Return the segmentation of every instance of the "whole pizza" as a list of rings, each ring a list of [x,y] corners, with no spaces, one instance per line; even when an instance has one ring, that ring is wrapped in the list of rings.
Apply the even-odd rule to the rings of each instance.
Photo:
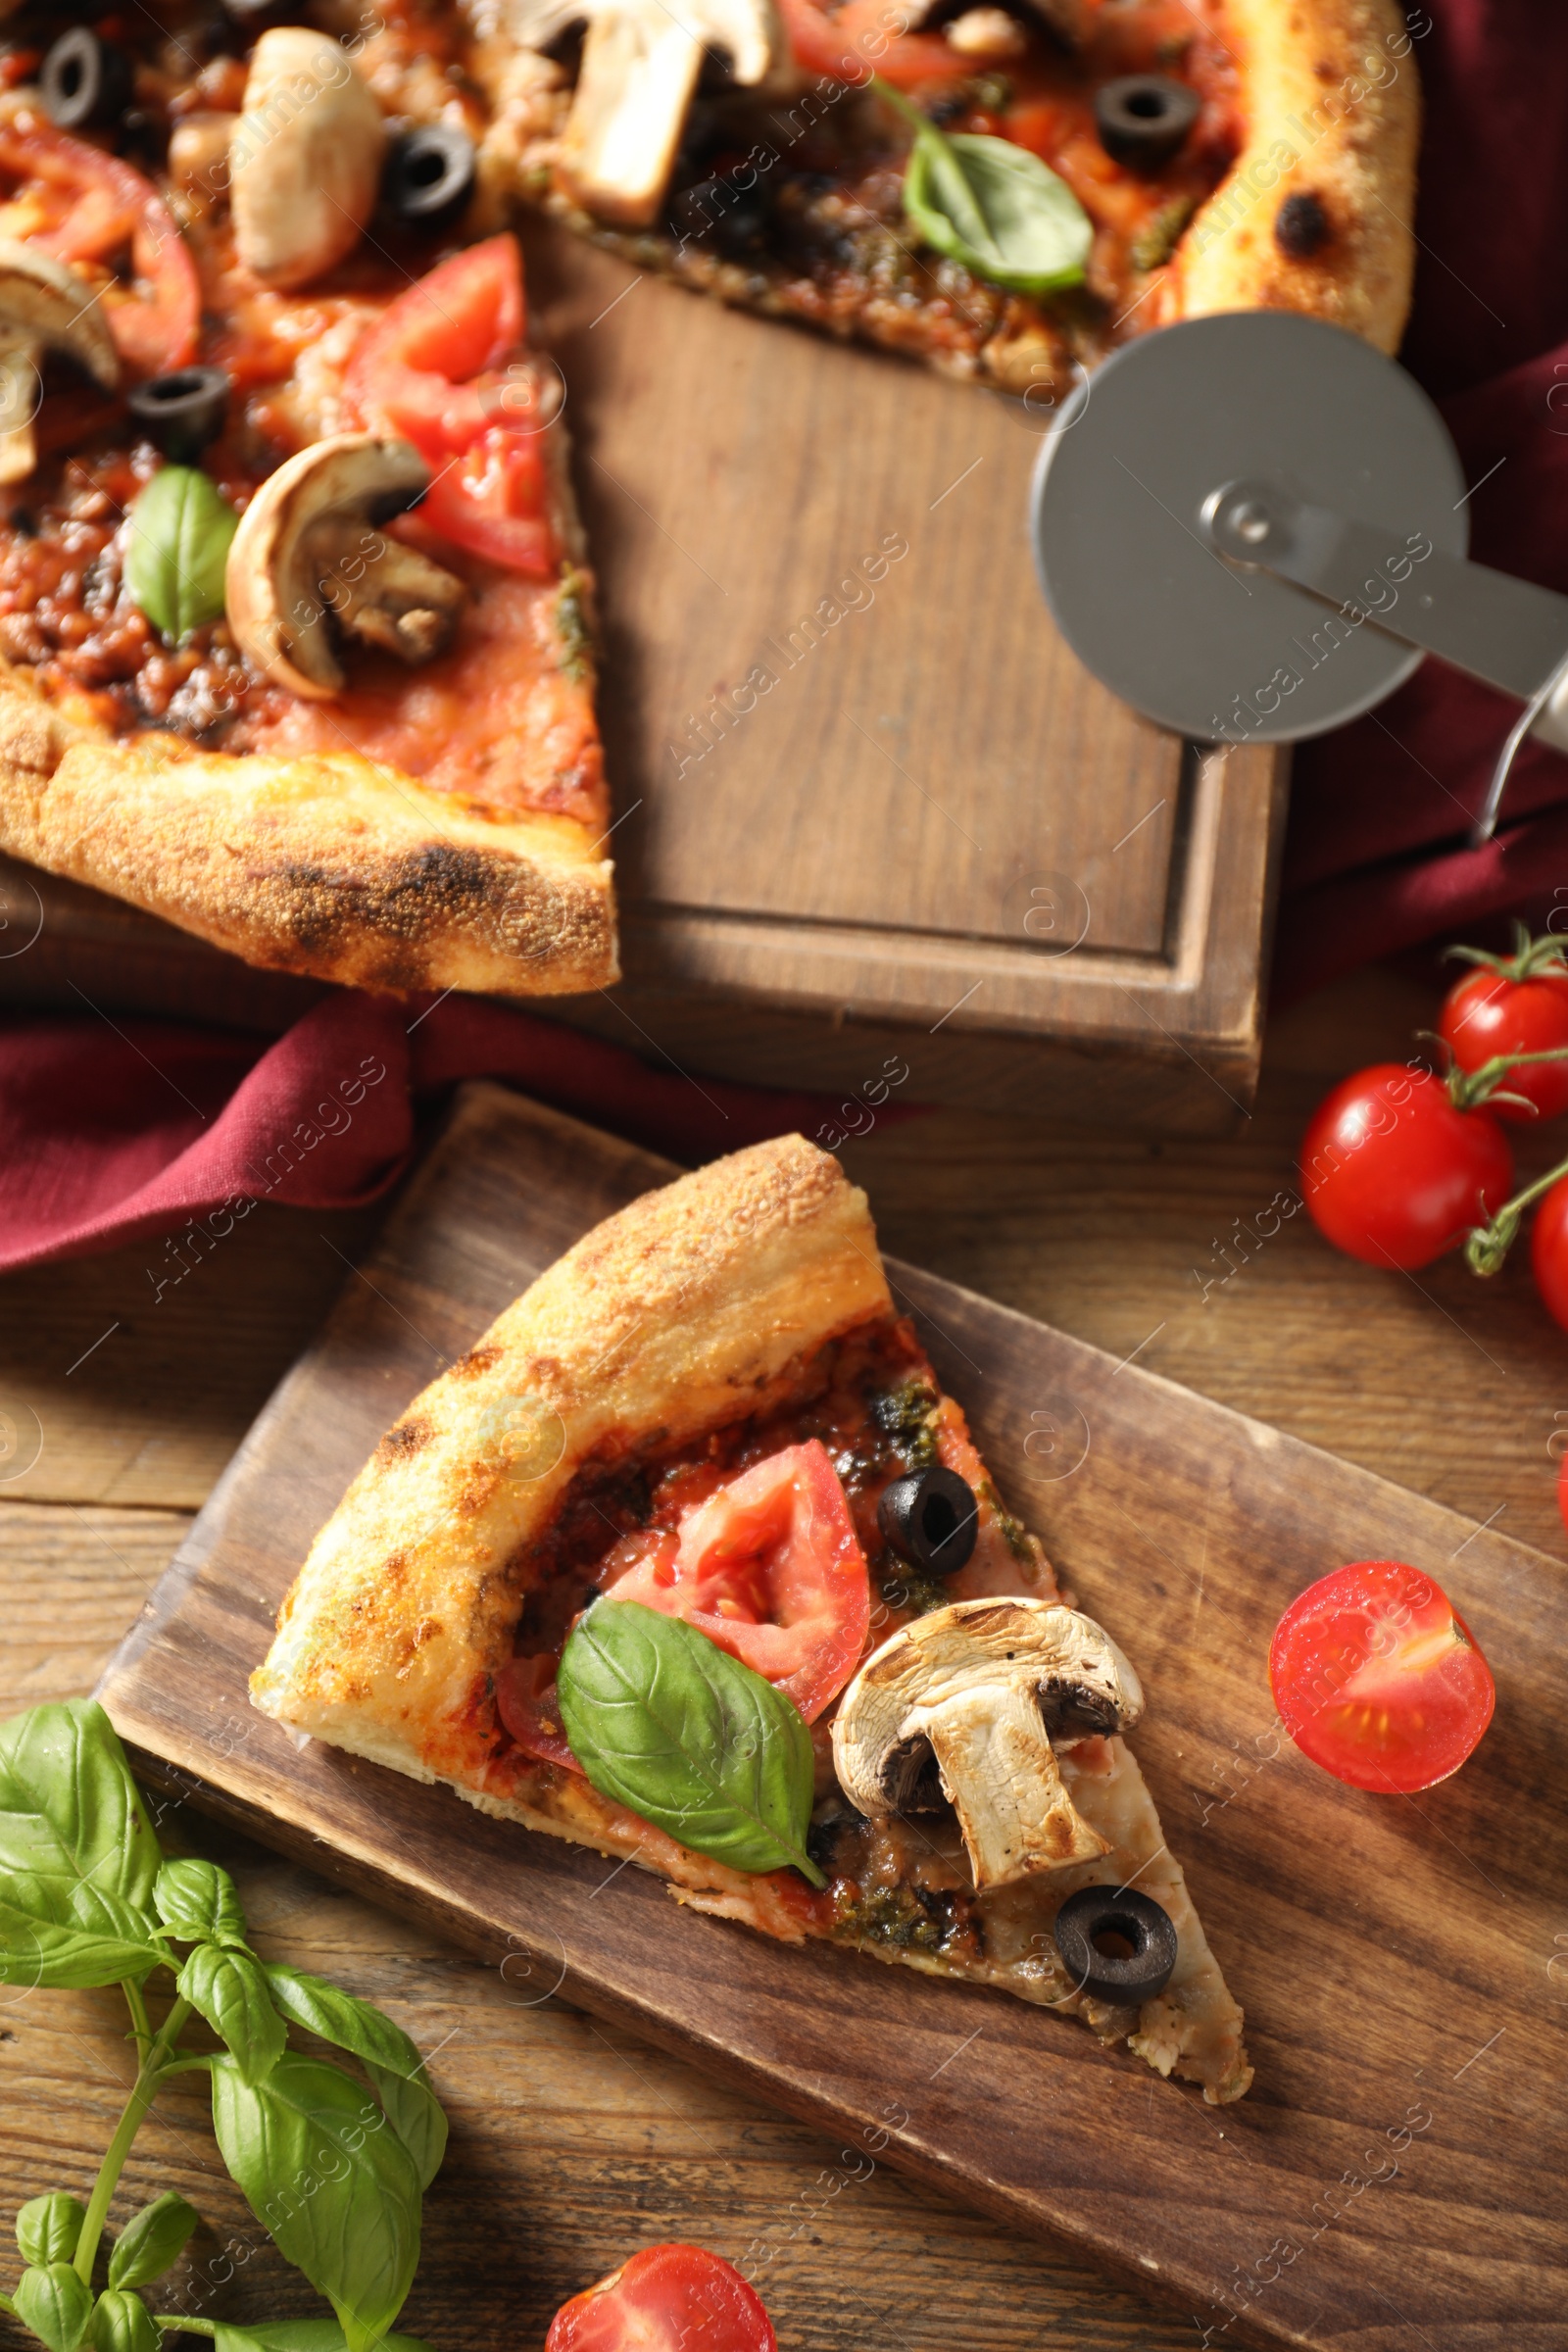
[[[257,963],[368,987],[537,994],[599,988],[616,977],[609,806],[595,709],[595,583],[572,502],[560,372],[530,342],[515,210],[529,206],[721,300],[863,339],[1046,406],[1126,336],[1215,309],[1294,307],[1395,347],[1408,301],[1417,96],[1410,28],[1391,0],[151,0],[116,13],[0,4],[0,849],[140,905]]]

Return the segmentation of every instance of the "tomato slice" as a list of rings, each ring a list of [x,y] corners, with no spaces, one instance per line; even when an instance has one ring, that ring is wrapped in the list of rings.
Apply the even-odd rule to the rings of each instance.
[[[822,1443],[813,1439],[771,1455],[727,1481],[684,1515],[677,1530],[625,1538],[606,1559],[606,1596],[636,1601],[686,1621],[788,1693],[808,1723],[813,1721],[843,1689],[862,1654],[869,1630],[869,1575],[844,1492]]]
[[[781,11],[793,57],[806,71],[860,84],[870,70],[901,88],[960,80],[973,73],[973,66],[941,35],[911,32],[888,38],[888,21],[896,15],[885,0],[852,0],[834,15],[809,0],[781,0]]]
[[[1281,1619],[1270,1646],[1269,1679],[1284,1726],[1303,1754],[1348,1785],[1383,1793],[1425,1789],[1451,1776],[1473,1751],[1492,1719],[1496,1694],[1491,1671],[1465,1623],[1434,1581],[1406,1564],[1382,1560],[1354,1563],[1325,1576],[1297,1597]]]
[[[525,1753],[581,1774],[582,1769],[568,1745],[560,1714],[557,1685],[559,1658],[547,1653],[513,1657],[495,1677],[496,1705],[505,1730]]]
[[[643,2249],[613,2273],[565,2304],[556,2315],[546,2338],[545,2352],[777,2352],[777,2339],[761,2301],[734,2268],[704,2248],[676,2241]]]
[[[195,353],[200,322],[200,287],[194,262],[173,220],[150,181],[122,161],[30,119],[26,124],[0,128],[0,171],[18,184],[13,195],[39,221],[24,240],[69,265],[106,266],[128,245],[136,282],[132,288],[111,282],[101,294],[107,323],[121,357],[135,374],[148,376],[183,368]]]
[[[345,404],[361,424],[411,441],[433,468],[434,479],[418,512],[439,535],[508,569],[549,578],[559,565],[560,551],[547,512],[547,482],[530,377],[502,373],[521,343],[526,318],[521,263],[515,236],[504,232],[448,259],[401,295],[360,337],[345,376]]]

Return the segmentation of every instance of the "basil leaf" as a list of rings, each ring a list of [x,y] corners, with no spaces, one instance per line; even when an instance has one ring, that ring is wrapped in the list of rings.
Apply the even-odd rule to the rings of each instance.
[[[290,2051],[261,2082],[249,2083],[235,2060],[219,2056],[212,2064],[214,2125],[221,2155],[254,2212],[283,2254],[333,2306],[346,2337],[346,2352],[372,2352],[409,2295],[419,2254],[420,2187],[414,2162],[374,2101],[342,2069]]]
[[[41,1705],[0,1727],[0,1981],[31,1986],[85,1988],[140,1978],[167,1957],[155,1935],[152,1892],[161,1856],[118,1739],[107,1717],[94,1701]]]
[[[154,1900],[161,1922],[179,1939],[208,1941],[228,1947],[245,1948],[245,1918],[236,1887],[228,1872],[205,1859],[181,1859],[165,1861],[154,1885]]]
[[[207,2020],[228,2047],[247,2082],[256,2084],[271,2072],[286,2047],[286,2026],[271,1998],[263,1965],[249,1953],[203,1943],[189,1955],[178,1975],[178,1993]]]
[[[224,576],[228,550],[240,518],[201,468],[168,465],[145,485],[128,510],[124,576],[131,597],[166,637],[180,643],[202,624],[221,616],[225,608]]]
[[[687,1624],[635,1602],[601,1600],[591,1606],[566,1642],[559,1676],[559,1703],[570,1745],[592,1786],[698,1852],[743,1872],[761,1872],[792,1864],[818,1887],[826,1883],[804,1849],[814,1789],[810,1732],[788,1696]]]
[[[269,1964],[265,1973],[274,2000],[287,2019],[362,2059],[395,2131],[413,2157],[423,2189],[429,2185],[443,2160],[448,2124],[438,2101],[423,2078],[423,2060],[412,2039],[376,2007],[327,1982],[282,1964]]]
[[[86,2217],[84,2206],[67,2191],[45,2193],[28,2201],[17,2212],[15,2228],[18,2246],[25,2264],[42,2267],[73,2260]]]
[[[159,2352],[160,2332],[140,2297],[134,2293],[111,2289],[100,2296],[92,2311],[88,2332],[94,2352]]]
[[[1001,137],[966,133],[942,134],[929,124],[917,131],[904,185],[904,206],[912,224],[927,244],[964,266],[976,276],[1007,290],[1040,293],[1079,283],[1083,280],[1093,241],[1093,222],[1067,185],[1032,152]]]
[[[85,2333],[93,2306],[93,2295],[69,2263],[58,2261],[47,2266],[26,2269],[14,2292],[15,2309],[24,2325],[50,2348],[50,2352],[75,2352]]]
[[[108,2283],[114,2289],[137,2288],[158,2278],[177,2260],[200,2220],[194,2208],[176,2192],[167,2191],[135,2214],[114,2243],[109,2259]]]
[[[255,2327],[239,2328],[219,2323],[215,2324],[215,2352],[346,2352],[344,2330],[332,2320],[307,2320],[268,2323]],[[382,2352],[433,2352],[423,2339],[393,2332],[381,2338]]]

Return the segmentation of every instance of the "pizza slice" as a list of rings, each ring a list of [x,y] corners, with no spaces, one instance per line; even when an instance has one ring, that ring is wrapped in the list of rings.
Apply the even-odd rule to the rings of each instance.
[[[528,343],[520,254],[477,173],[481,112],[462,81],[452,36],[379,67],[361,32],[175,2],[87,27],[13,17],[0,65],[0,849],[125,899],[259,964],[368,987],[539,994],[596,988],[616,977],[607,799],[595,708],[594,584],[569,488],[560,371]]]
[[[471,69],[491,104],[486,152],[527,200],[641,264],[727,302],[869,341],[1030,400],[1046,418],[1076,377],[1130,335],[1215,311],[1284,307],[1334,321],[1394,351],[1407,311],[1414,257],[1411,218],[1419,104],[1411,28],[1393,0],[466,0]],[[579,54],[562,36],[584,25]]]
[[[1250,2083],[1242,2026],[1122,1731],[1139,1712],[1138,1676],[1102,1628],[1065,1604],[1039,1542],[1007,1510],[887,1286],[865,1199],[829,1155],[794,1136],[746,1151],[645,1196],[586,1235],[401,1415],[313,1545],[251,1687],[255,1705],[287,1727],[458,1793],[482,1810],[656,1871],[682,1902],[789,1941],[821,1936],[874,1957],[1051,2005],[1224,2103]],[[716,1746],[704,1770],[800,1786],[796,1826],[759,1831],[765,1795],[727,1815],[722,1801],[650,1793],[628,1759],[672,1689]],[[1169,1979],[1123,1997],[1063,1923],[1103,1901],[1123,1926],[1130,1899],[1164,1940]]]

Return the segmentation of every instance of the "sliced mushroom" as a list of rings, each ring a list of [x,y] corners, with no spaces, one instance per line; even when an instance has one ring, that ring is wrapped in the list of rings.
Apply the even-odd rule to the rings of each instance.
[[[243,107],[229,146],[229,183],[237,258],[256,275],[280,290],[302,286],[344,260],[358,243],[376,201],[387,137],[381,109],[339,43],[307,27],[279,26],[263,32],[252,55]]]
[[[840,1785],[855,1805],[868,1816],[932,1809],[944,1794],[955,1808],[977,1889],[1004,1886],[1034,1873],[1097,1859],[1109,1846],[1076,1812],[1062,1779],[1052,1742],[1128,1728],[1143,1711],[1143,1692],[1131,1665],[1096,1622],[1061,1605],[1027,1599],[984,1598],[956,1603],[918,1618],[891,1638],[859,1670],[844,1693],[833,1728],[833,1758]]]
[[[121,367],[98,295],[74,270],[23,243],[0,239],[0,483],[12,483],[29,476],[37,461],[33,426],[41,394],[41,368],[46,349],[62,352],[75,360],[106,391],[117,388]]]
[[[646,225],[659,218],[690,104],[708,49],[724,53],[734,82],[750,87],[761,82],[786,52],[776,0],[522,0],[514,19],[514,35],[530,49],[543,49],[572,24],[587,24],[577,81],[556,167],[566,192],[598,219],[622,225]]]
[[[429,467],[411,444],[363,432],[332,436],[294,456],[264,482],[242,518],[226,559],[225,599],[228,622],[236,641],[258,669],[297,695],[314,700],[331,699],[346,682],[333,646],[329,612],[337,629],[414,664],[428,661],[448,644],[468,593],[464,583],[422,553],[383,534],[371,517],[412,502],[429,485]]]
[[[1087,36],[1090,24],[1085,0],[1021,0],[1024,14],[1032,16],[1068,48],[1079,49]],[[982,50],[968,45],[959,31],[975,18],[1000,16],[1002,11],[988,6],[967,11],[945,26],[946,38],[962,53],[981,57]],[[901,0],[901,14],[908,30],[924,24],[937,5],[937,0]]]
[[[981,6],[968,9],[946,24],[945,35],[949,43],[958,54],[979,64],[999,64],[1021,56],[1027,48],[1027,31],[1014,16],[998,6]]]

